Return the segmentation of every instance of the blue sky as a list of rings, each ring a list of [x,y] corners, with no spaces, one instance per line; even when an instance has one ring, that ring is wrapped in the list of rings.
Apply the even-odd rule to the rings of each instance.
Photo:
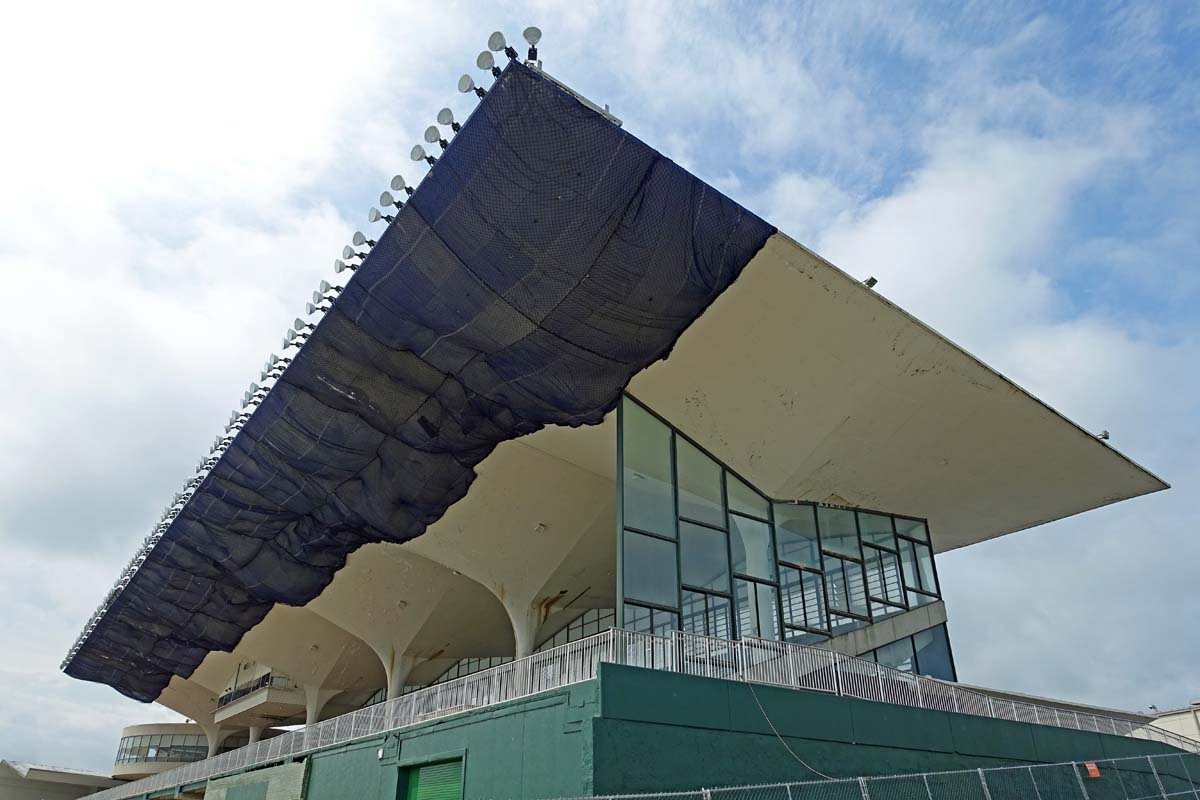
[[[215,3],[192,9],[153,3],[25,5],[0,30],[0,101],[9,112],[0,155],[0,267],[10,300],[0,318],[0,371],[10,388],[0,403],[0,693],[0,756],[104,769],[110,764],[120,726],[174,716],[59,675],[56,665],[83,623],[309,295],[393,172],[421,176],[406,154],[443,104],[465,117],[473,102],[453,89],[492,30],[542,26],[545,68],[618,115],[630,130],[854,275],[879,277],[878,290],[1086,427],[1111,430],[1113,444],[1175,485],[1172,490],[946,555],[940,560],[959,670],[964,681],[1118,707],[1178,706],[1200,697],[1198,545],[1200,301],[1200,12],[1193,3],[949,4],[495,3],[280,5]]]

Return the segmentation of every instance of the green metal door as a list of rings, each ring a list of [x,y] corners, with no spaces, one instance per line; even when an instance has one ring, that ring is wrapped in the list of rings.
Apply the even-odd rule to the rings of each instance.
[[[407,800],[462,800],[462,760],[455,760],[416,767],[409,769]]]

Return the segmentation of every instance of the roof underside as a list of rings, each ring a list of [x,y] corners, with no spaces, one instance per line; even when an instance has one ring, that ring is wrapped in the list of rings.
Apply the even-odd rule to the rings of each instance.
[[[551,425],[599,423],[632,376],[667,353],[679,335],[731,282],[774,230],[763,222],[596,113],[537,73],[512,62],[473,113],[225,454],[64,667],[74,677],[107,683],[130,697],[151,702],[175,675],[188,677],[209,651],[228,651],[278,603],[302,606],[320,593],[353,550],[373,541],[402,542],[419,535],[468,491],[478,465],[500,443]]]

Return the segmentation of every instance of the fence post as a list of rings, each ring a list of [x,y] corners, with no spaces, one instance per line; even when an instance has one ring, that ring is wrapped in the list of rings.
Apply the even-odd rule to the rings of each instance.
[[[1028,769],[1036,798],[1036,800],[1041,800],[1040,791],[1037,784],[1036,777],[1034,772],[1033,767],[1029,767]]]
[[[870,797],[865,778],[859,777],[858,780],[862,800],[870,800]]]
[[[985,775],[982,769],[976,769],[984,795],[985,800],[992,800],[989,787],[988,786]]]
[[[1090,800],[1089,795],[1084,784],[1082,777],[1079,772],[1078,766],[1078,762],[1072,761],[1071,765],[1082,794],[1085,800]]]
[[[1161,794],[1164,799],[1168,796],[1165,790],[1151,756],[1147,756],[1147,760],[1153,773]]]

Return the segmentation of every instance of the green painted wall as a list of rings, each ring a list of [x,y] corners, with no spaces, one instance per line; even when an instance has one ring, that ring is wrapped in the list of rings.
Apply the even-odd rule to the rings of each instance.
[[[700,678],[605,664],[600,679],[601,714],[594,722],[594,787],[596,794],[669,790],[819,778],[794,758],[771,730],[771,722],[798,757],[827,775],[843,777],[1067,761],[1178,751],[1161,744],[1111,736],[883,704],[836,696]]]
[[[464,800],[538,799],[811,779],[818,777],[795,760],[771,730],[771,722],[799,757],[826,774],[842,777],[1096,759],[1177,751],[1152,742],[861,701],[856,699],[700,678],[605,664],[599,680],[314,754],[309,760],[307,800],[400,800],[406,796],[407,767],[460,757],[464,764]]]
[[[436,722],[314,754],[309,764],[308,800],[339,800],[346,798],[369,800],[395,800],[406,797],[407,766],[458,758],[464,761],[464,800],[515,798],[546,798],[590,795],[592,771],[591,748],[592,721],[598,712],[598,684],[592,682]]]

